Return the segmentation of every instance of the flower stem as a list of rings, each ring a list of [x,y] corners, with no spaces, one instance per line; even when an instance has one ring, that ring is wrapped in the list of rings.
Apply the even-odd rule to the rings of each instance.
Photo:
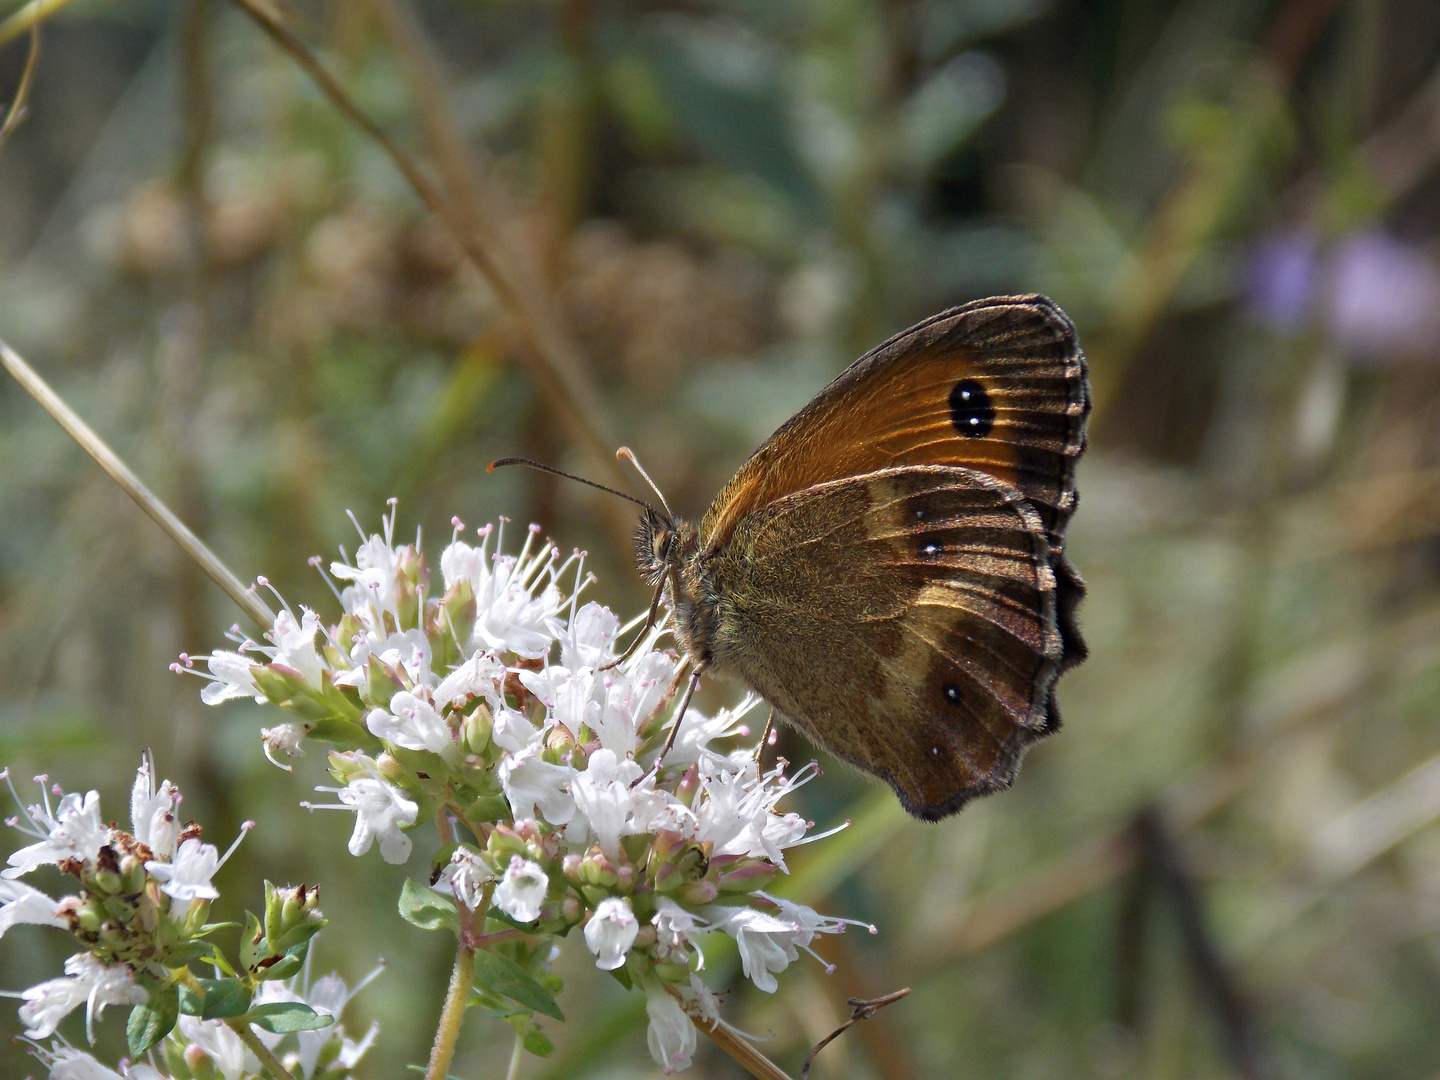
[[[524,1044],[524,1029],[517,1028],[515,1034],[515,1041],[509,1066],[505,1080],[518,1080],[521,1061],[523,1056]]]
[[[265,1070],[276,1080],[295,1080],[283,1066],[266,1045],[260,1040],[247,1023],[240,1020],[226,1020],[227,1025],[236,1032],[249,1049],[257,1056]]]
[[[493,893],[493,883],[485,887],[479,906],[472,912],[462,903],[457,904],[460,925],[457,937],[457,951],[450,981],[425,1076],[426,1080],[442,1080],[446,1077],[459,1035],[474,974],[477,928],[483,929]],[[450,827],[446,821],[440,830],[443,838]]]
[[[733,1028],[723,1021],[715,1021],[713,1027],[710,1021],[692,1016],[692,1021],[699,1030],[713,1041],[756,1080],[792,1080],[787,1074],[762,1054]]]
[[[460,1031],[474,972],[475,951],[468,943],[463,931],[458,941],[455,961],[425,1075],[426,1080],[444,1080],[448,1072]]]

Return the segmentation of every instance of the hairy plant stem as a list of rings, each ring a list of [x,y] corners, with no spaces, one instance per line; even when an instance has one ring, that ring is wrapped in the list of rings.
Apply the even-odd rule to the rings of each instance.
[[[244,1020],[226,1020],[226,1024],[234,1031],[261,1062],[263,1067],[276,1080],[295,1080],[264,1043]]]
[[[444,1005],[441,1014],[425,1075],[426,1080],[445,1080],[459,1035],[474,971],[475,950],[467,944],[462,929]]]
[[[486,886],[479,904],[472,913],[463,903],[456,903],[460,923],[455,961],[425,1075],[426,1080],[445,1080],[460,1032],[474,975],[476,941],[484,936],[476,931],[483,930],[493,891],[493,883]],[[441,831],[443,837],[448,830],[448,821]]]

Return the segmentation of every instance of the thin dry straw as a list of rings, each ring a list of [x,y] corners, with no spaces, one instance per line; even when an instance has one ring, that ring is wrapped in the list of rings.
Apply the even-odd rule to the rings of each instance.
[[[0,363],[135,502],[261,627],[268,629],[274,624],[275,616],[174,513],[170,511],[108,446],[8,344],[0,339]]]

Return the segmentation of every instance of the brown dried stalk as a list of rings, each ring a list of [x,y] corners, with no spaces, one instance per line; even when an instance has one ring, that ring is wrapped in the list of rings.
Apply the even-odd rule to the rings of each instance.
[[[868,1019],[881,1008],[907,997],[912,991],[907,987],[873,999],[848,998],[846,1003],[852,1007],[852,1013],[850,1018],[813,1047],[803,1064],[801,1074],[802,1080],[808,1080],[811,1067],[815,1058],[821,1050],[859,1021]]]
[[[723,1021],[717,1020],[713,1026],[707,1020],[691,1016],[692,1021],[698,1029],[713,1041],[756,1080],[792,1080],[787,1074],[761,1053],[735,1029]]]
[[[26,116],[28,109],[28,102],[38,61],[40,50],[39,28],[37,23],[30,27],[31,43],[25,66],[13,100],[3,122],[0,126],[0,147],[4,144]]]
[[[0,46],[5,45],[27,31],[32,30],[47,18],[67,4],[70,0],[32,0],[0,23]]]
[[[553,401],[563,419],[612,477],[622,476],[610,452],[615,442],[606,433],[600,396],[588,376],[579,349],[560,328],[554,312],[502,262],[492,238],[482,235],[476,204],[467,197],[469,191],[454,191],[448,199],[413,159],[359,105],[320,62],[313,52],[286,27],[276,11],[262,0],[232,0],[312,77],[331,104],[379,145],[427,207],[448,225],[468,258],[482,274],[509,313],[525,343],[538,383]]]
[[[4,341],[0,339],[0,363],[101,467],[182,549],[238,605],[266,630],[274,625],[275,616],[259,598],[165,505],[59,395]]]

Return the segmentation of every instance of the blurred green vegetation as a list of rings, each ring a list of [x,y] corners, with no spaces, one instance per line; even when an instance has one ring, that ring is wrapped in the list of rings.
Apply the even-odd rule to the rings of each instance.
[[[306,557],[355,543],[347,508],[373,530],[386,498],[400,497],[400,523],[439,541],[452,518],[538,520],[562,545],[588,548],[598,596],[628,615],[646,602],[630,562],[626,509],[587,489],[483,463],[518,452],[606,480],[614,467],[594,446],[627,442],[681,511],[698,513],[751,448],[859,352],[935,309],[994,292],[1047,291],[1078,321],[1098,400],[1071,549],[1091,588],[1083,613],[1092,658],[1060,684],[1066,728],[1033,751],[1014,789],[937,826],[907,820],[888,793],[834,763],[799,796],[809,817],[853,828],[798,854],[788,893],[881,930],[825,944],[834,975],[805,959],[766,997],[736,980],[725,1014],[797,1075],[807,1049],[846,1017],[845,997],[915,991],[824,1050],[815,1077],[1431,1077],[1440,1072],[1440,456],[1440,8],[1430,0],[428,0],[335,0],[285,5],[286,22],[399,144],[420,159],[539,313],[551,353],[575,362],[568,397],[538,363],[534,340],[387,159],[237,7],[215,0],[77,0],[47,24],[27,120],[0,149],[0,330],[243,577],[265,574],[293,601],[331,610]],[[394,868],[344,852],[349,820],[296,807],[324,774],[315,752],[283,774],[260,755],[258,707],[206,708],[169,662],[214,647],[238,614],[12,382],[1,380],[0,406],[0,764],[100,791],[117,818],[142,748],[187,792],[187,809],[222,846],[246,817],[260,824],[221,876],[221,918],[260,904],[260,879],[318,882],[334,929],[319,938],[317,963],[357,980],[383,955],[390,968],[351,1008],[383,1026],[363,1075],[395,1076],[424,1057],[449,968],[445,943],[398,920]],[[567,1024],[547,1023],[556,1056],[525,1061],[524,1077],[651,1076],[641,1008],[575,947],[560,960]],[[14,990],[59,973],[64,942],[24,927],[0,939],[0,988]],[[499,1076],[509,1055],[508,1028],[472,1019],[453,1072]],[[27,57],[23,37],[0,50],[0,99],[10,100]],[[708,1048],[691,1075],[733,1078],[737,1067]],[[7,1040],[0,1073],[34,1069]],[[795,762],[814,753],[788,732],[781,752]],[[735,962],[717,945],[711,975]]]

